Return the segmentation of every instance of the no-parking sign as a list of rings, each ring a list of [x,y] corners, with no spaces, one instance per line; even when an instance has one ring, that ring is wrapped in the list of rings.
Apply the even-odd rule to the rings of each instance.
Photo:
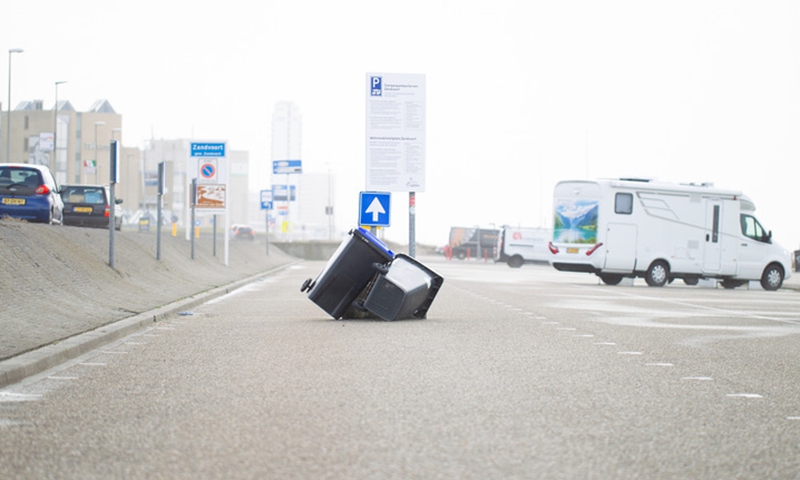
[[[217,167],[216,162],[209,161],[201,162],[199,170],[200,179],[205,182],[216,182],[217,172]]]

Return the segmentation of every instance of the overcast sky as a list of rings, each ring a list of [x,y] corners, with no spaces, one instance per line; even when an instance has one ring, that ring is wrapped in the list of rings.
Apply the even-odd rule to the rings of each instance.
[[[366,72],[426,74],[427,85],[427,191],[417,194],[417,242],[444,245],[450,226],[517,224],[525,226],[551,226],[552,190],[556,181],[577,178],[637,176],[682,182],[706,182],[743,191],[755,201],[759,218],[781,244],[792,250],[800,248],[800,4],[796,1],[537,1],[533,0],[457,1],[205,1],[26,0],[3,6],[0,47],[25,49],[12,60],[12,107],[22,100],[42,99],[52,109],[55,81],[69,81],[59,87],[59,98],[68,100],[80,111],[87,110],[95,99],[106,98],[123,117],[123,143],[130,146],[155,138],[226,139],[232,149],[249,151],[257,189],[270,187],[270,117],[277,101],[295,102],[303,115],[303,167],[307,172],[326,172],[329,164],[336,179],[336,224],[345,231],[358,219],[358,194],[364,187]],[[407,241],[407,193],[393,193],[392,222],[386,238]],[[2,69],[0,97],[6,109],[7,69]]]

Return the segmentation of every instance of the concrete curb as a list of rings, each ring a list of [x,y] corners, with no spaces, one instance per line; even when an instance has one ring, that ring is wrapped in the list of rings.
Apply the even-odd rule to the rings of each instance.
[[[297,260],[231,283],[177,301],[147,312],[138,314],[25,353],[0,362],[0,388],[20,382],[26,378],[43,372],[143,329],[175,313],[189,309],[231,292],[263,277],[285,269],[302,261]]]

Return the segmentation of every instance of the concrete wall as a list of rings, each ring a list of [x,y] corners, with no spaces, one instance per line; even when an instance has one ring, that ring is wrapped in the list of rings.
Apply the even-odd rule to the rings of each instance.
[[[307,260],[314,260],[327,261],[334,253],[340,244],[340,242],[318,242],[272,242],[270,243],[286,253],[295,257]]]

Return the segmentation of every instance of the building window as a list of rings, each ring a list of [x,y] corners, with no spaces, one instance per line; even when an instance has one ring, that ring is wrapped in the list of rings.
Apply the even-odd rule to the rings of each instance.
[[[633,200],[633,195],[630,193],[617,193],[615,197],[615,213],[620,214],[624,214],[628,215],[632,214]]]
[[[24,129],[27,130],[29,129],[29,116],[26,115],[24,118]]]

